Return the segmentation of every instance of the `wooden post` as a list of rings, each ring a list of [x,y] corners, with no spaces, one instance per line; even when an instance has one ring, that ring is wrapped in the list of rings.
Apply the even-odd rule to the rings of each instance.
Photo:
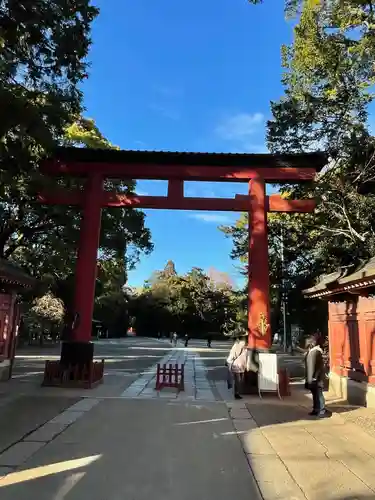
[[[182,180],[169,180],[168,183],[168,199],[171,201],[179,201],[183,199],[184,197],[184,181]]]
[[[249,182],[249,195],[250,199],[249,216],[249,254],[248,261],[249,283],[248,298],[249,302],[248,309],[248,327],[249,333],[248,342],[249,348],[264,349],[269,349],[271,345],[270,312],[269,295],[269,275],[268,252],[267,223],[267,202],[265,187],[265,181],[259,176]]]
[[[156,383],[156,390],[159,390],[160,388],[160,364],[157,364],[157,368]]]

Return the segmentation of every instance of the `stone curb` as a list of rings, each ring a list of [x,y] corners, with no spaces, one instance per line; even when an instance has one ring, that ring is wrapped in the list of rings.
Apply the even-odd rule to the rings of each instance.
[[[91,399],[85,398],[69,407],[57,415],[52,419],[43,424],[26,435],[19,441],[11,445],[0,454],[0,481],[9,474],[16,472],[15,470],[39,450],[45,446],[62,433],[79,418],[81,417],[99,403],[100,399]]]

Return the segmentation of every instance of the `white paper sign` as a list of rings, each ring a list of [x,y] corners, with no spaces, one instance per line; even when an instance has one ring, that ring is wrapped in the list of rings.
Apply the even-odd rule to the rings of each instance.
[[[277,360],[277,354],[273,353],[264,353],[260,352],[259,355],[258,386],[259,394],[263,391],[264,392],[279,392],[279,382]]]

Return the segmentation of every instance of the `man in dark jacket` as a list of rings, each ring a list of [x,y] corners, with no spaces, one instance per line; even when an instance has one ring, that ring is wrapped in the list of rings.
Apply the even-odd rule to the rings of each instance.
[[[314,336],[308,340],[308,351],[305,357],[305,368],[306,380],[305,387],[311,391],[313,399],[313,409],[310,415],[321,417],[326,416],[325,402],[323,392],[325,376],[325,370],[323,352],[320,344],[320,340],[318,336]]]

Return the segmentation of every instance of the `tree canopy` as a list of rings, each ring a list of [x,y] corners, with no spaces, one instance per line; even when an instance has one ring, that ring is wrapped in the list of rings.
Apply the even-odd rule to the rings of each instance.
[[[80,179],[50,179],[39,174],[39,162],[58,145],[68,145],[97,148],[116,148],[100,131],[92,119],[84,118],[82,83],[88,76],[89,63],[87,58],[91,42],[91,26],[99,11],[90,1],[64,2],[57,0],[34,2],[21,0],[0,2],[0,106],[2,113],[0,132],[0,258],[14,260],[42,282],[35,292],[43,297],[43,304],[52,304],[50,290],[68,306],[72,296],[73,278],[81,215],[79,207],[46,206],[36,202],[39,191],[61,187],[71,188],[83,187]],[[112,294],[121,293],[126,279],[126,273],[138,260],[141,254],[152,251],[151,235],[145,224],[145,215],[141,210],[103,209],[100,243],[99,274],[97,289],[101,303]],[[106,189],[134,193],[135,181],[110,180],[106,182]],[[31,314],[40,317],[33,308]]]
[[[353,266],[375,255],[375,197],[362,195],[375,178],[374,141],[368,127],[368,106],[373,100],[375,41],[375,6],[372,1],[334,0],[328,2],[317,0],[286,0],[285,9],[288,16],[295,20],[293,44],[281,47],[283,70],[284,97],[271,103],[272,118],[267,123],[266,138],[270,152],[303,152],[323,150],[329,154],[329,163],[318,176],[315,185],[286,185],[281,190],[284,196],[295,198],[314,197],[318,204],[314,214],[270,214],[268,218],[269,234],[270,269],[272,291],[273,319],[276,324],[280,303],[282,277],[288,292],[291,320],[309,328],[306,324],[310,320],[310,329],[316,328],[324,314],[318,314],[315,303],[302,301],[301,293],[317,276],[334,270],[340,266]],[[247,219],[244,214],[234,226],[221,229],[233,240],[233,258],[241,258],[245,266],[247,262]],[[284,277],[281,273],[281,239],[284,243]],[[249,0],[254,4],[261,4],[262,0]]]
[[[90,26],[98,11],[88,0],[63,7],[59,1],[35,2],[21,0],[17,2],[4,1],[0,6],[0,106],[2,113],[0,132],[0,201],[1,205],[0,226],[0,256],[7,259],[20,247],[32,247],[39,239],[43,240],[51,226],[51,216],[58,216],[49,208],[35,204],[35,197],[44,180],[38,172],[38,163],[41,157],[61,139],[68,124],[82,112],[82,94],[78,86],[87,75],[87,56],[90,43]]]
[[[243,321],[243,317],[239,318],[239,311],[245,307],[244,295],[232,289],[229,285],[217,287],[215,282],[199,268],[194,268],[184,275],[179,275],[172,260],[168,262],[163,271],[156,272],[140,291],[129,300],[129,313],[134,319],[133,325],[138,333],[149,335],[157,332],[167,335],[175,331],[180,334],[203,338],[209,334],[215,335],[219,337],[225,334],[232,334],[240,321]]]
[[[375,198],[361,195],[363,185],[373,179],[375,174],[374,155],[374,139],[367,129],[368,106],[374,98],[374,39],[375,14],[372,2],[303,0],[299,2],[287,2],[286,7],[301,7],[297,25],[294,30],[294,41],[291,46],[282,47],[285,95],[280,101],[271,103],[272,118],[267,125],[267,143],[272,152],[299,152],[322,149],[329,153],[330,163],[320,175],[314,187],[284,188],[294,196],[315,196],[319,208],[314,216],[305,215],[300,219],[306,225],[306,230],[313,230],[316,237],[312,242],[319,267],[322,272],[341,265],[354,264],[375,254],[374,226]]]

